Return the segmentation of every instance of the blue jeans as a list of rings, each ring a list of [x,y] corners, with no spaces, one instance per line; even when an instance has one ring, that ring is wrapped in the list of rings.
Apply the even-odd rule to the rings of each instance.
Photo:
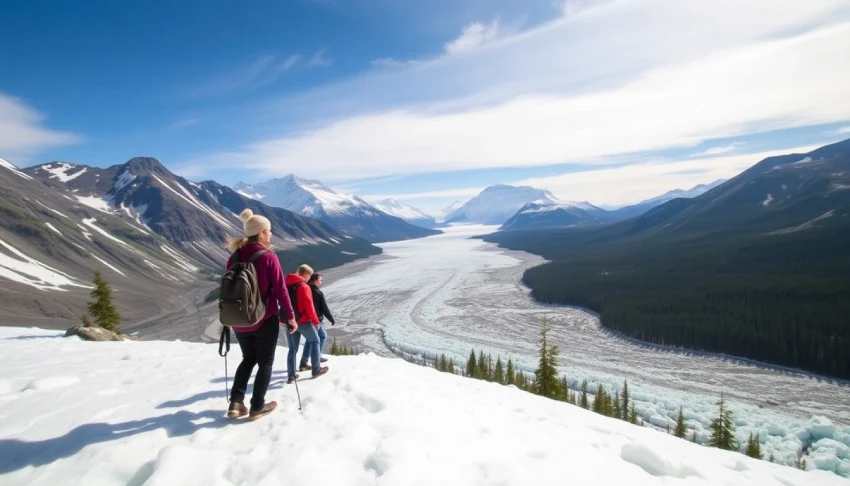
[[[287,333],[288,346],[287,367],[287,372],[289,377],[294,377],[297,371],[296,364],[296,358],[302,334],[305,339],[304,352],[310,356],[312,361],[312,371],[314,374],[319,372],[321,367],[320,365],[319,334],[316,327],[311,323],[298,324],[298,329],[296,333],[292,334]]]
[[[319,328],[317,329],[319,342],[319,353],[320,359],[327,339],[327,334],[325,326],[323,322],[320,322]],[[308,360],[310,356],[306,350],[303,353],[300,361],[300,365],[306,365]]]

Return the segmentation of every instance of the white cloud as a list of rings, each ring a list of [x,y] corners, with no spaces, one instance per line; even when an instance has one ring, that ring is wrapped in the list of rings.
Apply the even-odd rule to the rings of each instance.
[[[571,173],[549,177],[533,178],[515,181],[512,185],[528,185],[534,187],[548,189],[560,199],[587,201],[595,204],[608,205],[624,205],[636,203],[662,194],[675,188],[688,189],[698,184],[732,178],[767,157],[792,153],[806,153],[819,147],[814,145],[740,155],[685,160],[648,162],[621,167]]]
[[[327,56],[327,49],[321,49],[314,54],[307,63],[308,66],[313,67],[328,67],[332,65],[332,59]]]
[[[468,188],[464,188],[441,190],[406,193],[386,194],[373,194],[360,196],[364,199],[370,202],[377,202],[389,198],[400,200],[425,199],[452,198],[460,199],[461,198],[470,198],[475,196],[485,188],[482,187],[472,187]]]
[[[709,148],[703,151],[691,154],[690,157],[702,157],[706,156],[719,155],[731,152],[735,150],[740,146],[743,145],[740,141],[723,146],[718,146]]]
[[[833,132],[833,133],[837,135],[841,135],[850,134],[850,126],[846,126],[838,129]]]
[[[492,41],[496,39],[499,34],[499,22],[496,20],[486,25],[479,22],[471,23],[465,26],[459,37],[445,44],[444,48],[447,53],[453,54],[474,49]]]
[[[256,141],[232,153],[211,155],[191,162],[204,165],[230,161],[268,176],[303,170],[303,161],[310,160],[307,176],[353,179],[394,174],[590,162],[631,153],[678,147],[693,147],[708,140],[782,128],[850,120],[850,105],[835,102],[850,97],[850,65],[843,46],[850,45],[850,3],[840,0],[752,0],[744,3],[733,0],[622,0],[588,8],[554,22],[492,42],[486,49],[474,49],[461,56],[448,54],[436,60],[376,70],[335,85],[270,104],[269,110],[299,120],[298,129],[285,131],[279,137]]]
[[[23,165],[22,160],[42,150],[54,147],[74,144],[79,142],[80,138],[72,133],[53,130],[43,126],[45,116],[27,105],[23,101],[0,92],[0,155],[19,165]]]

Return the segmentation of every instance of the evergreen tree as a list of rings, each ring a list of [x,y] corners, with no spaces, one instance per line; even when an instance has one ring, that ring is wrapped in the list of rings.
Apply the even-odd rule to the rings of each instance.
[[[620,407],[620,399],[619,390],[615,392],[614,400],[613,398],[612,416],[619,419],[622,418],[622,413]]]
[[[541,335],[538,366],[535,372],[534,391],[538,394],[548,398],[557,399],[560,394],[560,385],[557,376],[557,358],[559,351],[557,345],[547,343],[547,334],[549,330],[544,316],[540,333]]]
[[[726,408],[725,400],[722,393],[717,404],[719,408],[719,414],[717,418],[710,423],[711,435],[709,441],[709,446],[716,447],[726,450],[738,450],[736,441],[734,436],[735,426],[732,412]]]
[[[634,403],[632,400],[629,413],[628,421],[633,424],[637,424],[638,423],[638,419]]]
[[[332,346],[330,352],[331,355],[338,355],[339,353],[339,349],[337,345],[336,338],[334,337],[332,342]]]
[[[477,364],[474,349],[472,349],[467,363],[466,371],[466,375],[471,378],[478,378]]]
[[[763,455],[760,444],[759,436],[756,434],[751,432],[748,440],[746,446],[744,453],[748,456],[758,459],[762,459]]]
[[[571,396],[566,376],[564,375],[561,380],[561,399],[568,402],[571,402]]]
[[[796,460],[794,465],[797,469],[806,470],[808,469],[807,462],[802,456]]]
[[[587,396],[588,387],[588,383],[586,379],[582,381],[581,388],[581,394],[579,404],[582,408],[587,409],[589,408],[588,395]]]
[[[488,378],[488,368],[485,356],[482,349],[481,351],[480,349],[477,364],[478,376],[476,377],[480,379],[487,380]]]
[[[511,385],[515,383],[515,372],[513,363],[511,358],[508,359],[505,375],[505,384]]]
[[[770,463],[775,463],[775,458],[773,453],[771,452],[768,459]]]
[[[492,359],[491,354],[488,353],[487,358],[487,375],[486,379],[489,381],[495,381],[495,377],[494,368],[492,363]]]
[[[696,434],[696,430],[694,430],[691,437],[691,442],[696,443],[698,443]]]
[[[605,401],[605,392],[600,382],[597,387],[597,391],[594,398],[593,409],[594,412],[602,414],[604,413]]]
[[[680,405],[680,409],[677,417],[675,430],[674,433],[675,436],[681,438],[685,438],[687,430],[684,420],[683,411],[683,406]]]
[[[93,300],[88,303],[88,311],[93,317],[97,325],[106,329],[116,332],[120,332],[120,316],[113,304],[112,299],[112,291],[109,285],[103,278],[99,270],[95,271],[94,280],[95,287],[90,294]]]
[[[494,374],[494,379],[497,383],[501,384],[505,384],[505,377],[503,365],[500,357],[498,357],[495,367]]]
[[[623,391],[621,396],[622,402],[621,408],[622,414],[622,419],[628,421],[629,421],[629,400],[630,400],[627,380],[624,380]]]

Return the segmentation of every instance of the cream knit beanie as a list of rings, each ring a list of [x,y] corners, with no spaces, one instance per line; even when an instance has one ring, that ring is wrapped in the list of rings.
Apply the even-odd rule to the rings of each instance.
[[[269,219],[260,215],[254,215],[251,209],[244,209],[239,216],[243,223],[243,229],[245,237],[251,237],[256,235],[267,229],[271,229],[271,225]]]

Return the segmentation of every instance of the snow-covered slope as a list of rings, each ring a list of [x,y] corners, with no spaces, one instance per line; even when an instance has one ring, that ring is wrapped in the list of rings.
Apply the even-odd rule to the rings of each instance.
[[[464,202],[459,200],[454,202],[445,208],[439,211],[435,215],[437,221],[442,222],[450,215],[463,206]]]
[[[639,203],[611,211],[611,216],[615,219],[625,219],[643,214],[652,209],[671,200],[678,198],[695,198],[716,187],[724,183],[726,179],[722,179],[706,184],[699,184],[687,190],[681,189],[675,189],[653,198],[639,202]]]
[[[325,186],[320,181],[304,179],[292,174],[283,178],[274,179],[256,184],[239,183],[234,186],[234,190],[247,197],[259,200],[268,205],[285,209],[326,223],[347,235],[360,237],[372,242],[394,241],[420,237],[436,234],[434,231],[415,226],[401,219],[383,212],[356,196],[340,194]]]
[[[493,224],[503,224],[529,203],[534,203],[536,208],[563,206],[574,207],[584,211],[602,211],[589,203],[561,201],[547,190],[524,186],[495,185],[486,188],[477,196],[446,216],[445,221],[449,223],[455,222]]]
[[[284,383],[283,348],[279,349],[268,400],[278,400],[280,409],[255,422],[227,420],[222,359],[217,354],[217,345],[173,342],[133,342],[95,343],[61,337],[61,332],[0,327],[0,353],[4,358],[4,375],[0,384],[0,482],[6,486],[69,484],[126,485],[221,485],[250,484],[395,485],[476,484],[667,485],[676,484],[794,486],[847,484],[839,475],[821,471],[805,472],[692,443],[508,387],[442,373],[402,361],[367,355],[331,358],[329,375],[299,383],[303,411],[298,410],[295,387]],[[240,360],[237,345],[229,356],[233,365]]]
[[[524,206],[501,226],[500,230],[513,230],[539,228],[560,227],[602,223],[609,220],[607,212],[588,203],[574,203],[570,202],[550,204],[545,203],[531,202]]]
[[[434,217],[410,205],[403,203],[392,198],[388,198],[373,204],[376,208],[385,213],[402,219],[412,224],[427,228],[433,228],[437,225]]]

